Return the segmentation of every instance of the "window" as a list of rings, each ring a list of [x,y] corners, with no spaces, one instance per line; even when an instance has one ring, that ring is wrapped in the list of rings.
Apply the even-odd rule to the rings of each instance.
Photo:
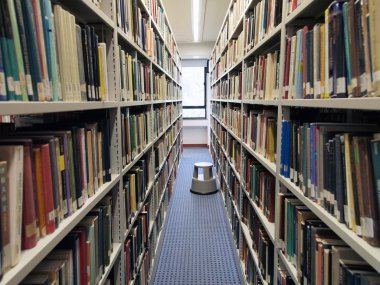
[[[182,70],[183,101],[183,115],[184,119],[206,119],[206,71],[206,67],[183,67]]]

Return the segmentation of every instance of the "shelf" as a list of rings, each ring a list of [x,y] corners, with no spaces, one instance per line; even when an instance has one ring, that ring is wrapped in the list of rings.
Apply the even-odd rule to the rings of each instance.
[[[127,107],[140,106],[149,105],[153,104],[154,101],[150,100],[148,101],[121,101],[120,103],[120,107]]]
[[[160,163],[159,169],[155,175],[154,181],[155,180],[158,178],[158,177],[161,171],[164,166],[166,161],[169,156],[169,155],[173,148],[176,143],[177,140],[182,130],[182,127],[178,132],[175,139],[174,139],[173,143],[169,149],[165,158],[161,164]]]
[[[104,12],[90,0],[61,0],[60,3],[64,4],[64,9],[68,9],[70,12],[74,13],[75,17],[85,24],[97,24],[102,23],[108,26],[108,28],[113,29],[114,23],[112,19]],[[112,15],[112,10],[108,12]]]
[[[119,102],[110,101],[98,102],[24,102],[6,101],[0,103],[0,115],[11,115],[16,114],[20,115],[29,114],[54,113],[59,112],[82,111],[100,109],[104,109],[117,108],[119,103]]]
[[[243,99],[242,102],[244,104],[256,105],[273,106],[278,106],[279,102],[278,100],[253,100]]]
[[[124,240],[126,239],[132,228],[132,227],[136,221],[138,216],[141,212],[142,211],[142,207],[146,202],[146,201],[149,196],[151,191],[152,191],[155,179],[149,185],[147,189],[146,193],[142,202],[139,203],[139,205],[137,205],[138,210],[134,213],[133,217],[127,226],[127,228],[124,234]]]
[[[293,183],[289,179],[284,177],[280,175],[280,182],[286,186],[298,199],[302,202],[325,223],[329,227],[343,240],[353,249],[376,270],[380,273],[380,248],[377,248],[370,245],[364,240],[358,236],[344,224],[338,222],[338,220],[329,213],[322,207],[308,198],[304,196],[303,192]]]
[[[129,45],[133,48],[142,56],[147,60],[151,62],[152,62],[152,58],[139,46],[134,42],[134,40],[129,37],[122,29],[118,27],[117,30],[117,34],[118,32],[119,39],[122,39],[124,43]]]
[[[138,155],[134,157],[132,161],[130,162],[123,168],[122,173],[123,176],[139,161],[142,157],[143,156],[148,153],[149,150],[152,146],[154,142],[150,142],[142,151],[138,153]]]
[[[241,221],[240,222],[241,228],[246,241],[248,247],[254,262],[259,277],[264,285],[268,285],[268,284],[264,279],[261,272],[257,255],[254,251],[253,248],[253,242],[250,236],[248,227]]]
[[[359,98],[339,98],[333,99],[335,98],[327,99],[294,99],[280,100],[280,104],[283,106],[294,107],[299,107],[322,108],[347,109],[375,110],[380,110],[380,97],[363,97]]]
[[[333,0],[323,1],[322,5],[320,0],[303,0],[303,1],[295,10],[285,17],[285,24],[287,25],[291,24],[297,20],[297,19],[308,18],[317,18],[320,16],[324,16],[324,12],[325,10],[332,1]],[[317,13],[317,17],[314,17],[316,13]]]
[[[287,271],[289,273],[295,284],[296,285],[301,285],[297,278],[297,271],[293,264],[290,263],[282,252],[282,251],[278,249],[278,254],[280,258],[281,259],[283,264],[284,264]]]
[[[270,161],[264,157],[260,154],[259,154],[255,151],[248,145],[244,142],[242,142],[243,147],[245,148],[247,152],[248,152],[265,167],[273,176],[276,176],[276,164]]]
[[[237,38],[243,30],[243,26],[245,14],[246,11],[244,11],[237,22],[236,23],[234,27],[232,32],[230,34],[229,38],[227,42],[228,42]]]
[[[136,270],[136,274],[134,274],[133,278],[129,283],[129,285],[134,285],[136,282],[136,278],[143,263],[145,254],[146,253],[146,249],[144,248],[143,252],[138,256]]]
[[[243,188],[242,188],[250,203],[254,210],[256,214],[259,218],[261,222],[261,223],[264,227],[273,244],[275,244],[275,225],[274,223],[270,223],[267,218],[263,213],[262,211],[256,204],[249,195],[249,193]]]
[[[120,243],[114,243],[113,246],[113,250],[110,259],[110,264],[105,268],[104,273],[101,279],[98,284],[100,285],[104,285],[105,284],[112,269],[120,253],[122,246],[122,244]]]
[[[55,247],[60,242],[101,200],[120,180],[120,175],[113,174],[111,181],[106,183],[99,188],[95,194],[95,195],[89,198],[84,205],[70,216],[63,220],[55,231],[55,232],[40,239],[35,247],[31,249],[22,251],[21,253],[20,262],[6,273],[4,275],[1,281],[2,284],[17,284],[21,282]]]
[[[276,36],[280,36],[282,25],[280,24],[276,27],[270,32],[258,43],[246,53],[244,59],[246,59],[253,55],[258,53],[260,51],[265,47],[270,44],[274,40]]]

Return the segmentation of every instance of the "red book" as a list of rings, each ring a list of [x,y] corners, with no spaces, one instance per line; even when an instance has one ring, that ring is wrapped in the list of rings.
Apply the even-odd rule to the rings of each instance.
[[[55,230],[55,215],[56,215],[54,206],[53,193],[52,179],[51,172],[51,166],[50,153],[49,144],[43,144],[38,146],[41,150],[42,178],[42,182],[44,195],[45,209],[46,231],[47,234],[53,233]]]
[[[1,145],[11,144],[18,145],[23,145],[23,191],[22,214],[22,240],[21,245],[22,249],[28,249],[32,248],[36,246],[38,240],[37,229],[37,225],[38,221],[36,215],[36,202],[35,197],[36,193],[35,180],[34,182],[35,177],[32,165],[33,161],[33,145],[32,140],[28,139],[18,138],[2,138],[0,141]]]
[[[131,272],[130,267],[131,269],[130,260],[130,241],[129,239],[125,242],[124,247],[124,248],[126,259],[126,284],[130,284],[129,283],[131,279]]]
[[[87,246],[86,233],[86,229],[83,227],[77,227],[71,232],[78,234],[79,238],[79,247],[80,255],[79,257],[80,271],[79,275],[81,280],[80,284],[87,284]]]
[[[288,99],[289,87],[289,75],[290,65],[291,49],[291,45],[292,41],[291,38],[289,38],[287,44],[286,55],[285,72],[283,85],[284,89],[284,92],[283,99]]]
[[[33,178],[34,177],[32,169],[32,147],[24,145],[24,166],[23,189],[23,207],[22,230],[22,249],[29,249],[35,247],[37,243],[38,238],[37,233],[37,222],[35,204],[35,192]]]
[[[306,44],[306,36],[309,30],[307,26],[306,25],[303,29],[303,33],[302,38],[303,36],[302,43],[303,47],[302,48],[302,59],[303,65],[302,63],[303,69],[303,96],[302,98],[306,99],[308,94],[307,93],[307,87],[306,89],[307,81],[307,68],[308,70],[307,54],[306,49],[309,48]]]

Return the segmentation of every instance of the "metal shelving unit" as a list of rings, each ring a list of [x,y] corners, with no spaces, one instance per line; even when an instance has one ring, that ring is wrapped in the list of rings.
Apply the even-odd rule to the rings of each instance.
[[[155,104],[172,105],[181,108],[182,96],[178,98],[172,94],[166,94],[166,100],[132,101],[121,101],[121,92],[119,84],[120,78],[118,45],[125,46],[137,53],[139,57],[144,59],[150,64],[150,68],[157,69],[164,74],[167,80],[171,82],[181,90],[181,84],[174,74],[181,74],[181,66],[175,59],[180,53],[173,54],[171,48],[166,42],[148,9],[144,4],[142,0],[138,0],[141,7],[145,8],[151,25],[156,28],[170,55],[170,59],[174,62],[173,67],[178,70],[172,74],[154,62],[152,58],[120,29],[117,25],[116,8],[116,0],[103,0],[98,7],[92,0],[59,0],[65,9],[74,14],[78,22],[88,24],[93,23],[101,27],[107,43],[107,63],[110,101],[92,102],[0,102],[0,116],[12,116],[57,113],[74,112],[86,112],[94,110],[106,110],[110,114],[111,136],[110,140],[111,168],[112,172],[111,181],[106,183],[97,189],[96,193],[85,201],[84,205],[62,221],[57,229],[51,234],[40,239],[35,247],[21,252],[20,262],[3,275],[0,285],[11,285],[20,283],[90,211],[107,195],[112,193],[115,200],[113,207],[113,249],[110,259],[110,264],[105,268],[99,284],[105,284],[113,270],[115,284],[125,284],[125,265],[124,242],[133,224],[138,219],[133,219],[130,224],[126,221],[125,212],[125,206],[123,194],[123,176],[145,155],[151,153],[154,159],[154,146],[158,139],[166,134],[176,123],[178,127],[173,143],[163,161],[167,161],[174,145],[178,142],[182,145],[182,115],[180,110],[178,116],[168,123],[160,134],[150,142],[142,151],[138,153],[130,163],[123,167],[121,155],[121,108],[145,108],[152,114]],[[141,212],[145,203],[152,192],[155,180],[159,177],[155,175],[150,183],[143,201],[139,205],[137,213]],[[168,177],[174,178],[175,168],[181,157],[181,147],[179,147]],[[152,236],[152,244],[156,246],[150,249],[155,253],[158,245],[158,233]],[[163,204],[161,199],[157,212]],[[153,158],[150,166],[153,170]],[[148,123],[153,127],[153,120]],[[152,86],[153,91],[153,78],[151,78]],[[163,6],[160,0],[158,5]],[[139,260],[140,265],[144,260]]]
[[[339,222],[321,206],[304,195],[298,186],[280,174],[281,136],[281,121],[291,114],[294,108],[318,109],[326,109],[347,110],[347,114],[352,114],[355,110],[366,111],[380,111],[380,97],[343,98],[325,99],[281,99],[281,95],[273,100],[251,100],[245,99],[244,88],[245,77],[243,72],[243,89],[242,100],[232,100],[228,98],[211,98],[211,103],[215,106],[233,107],[240,106],[241,118],[244,109],[259,109],[271,108],[277,110],[276,159],[276,163],[271,162],[262,155],[252,149],[242,138],[238,136],[214,113],[210,117],[212,122],[217,121],[216,125],[226,131],[229,137],[238,141],[241,146],[241,157],[244,152],[253,157],[271,173],[276,178],[276,197],[280,192],[281,186],[285,186],[293,194],[333,231],[377,271],[380,272],[380,249],[370,245],[345,225]],[[279,78],[280,86],[277,94],[282,94],[283,90],[282,84],[284,75],[286,40],[288,35],[293,35],[294,29],[316,19],[332,1],[305,0],[291,13],[287,15],[287,0],[283,0],[282,10],[282,22],[265,34],[260,41],[248,50],[244,49],[243,58],[227,66],[228,59],[226,59],[226,69],[218,77],[212,76],[211,89],[223,79],[230,79],[233,71],[246,69],[246,64],[251,58],[265,53],[276,45],[280,51],[280,69]],[[301,284],[297,279],[297,270],[286,258],[280,248],[277,235],[278,227],[278,206],[276,201],[275,223],[269,223],[261,209],[253,202],[243,184],[241,187],[241,198],[244,194],[248,199],[254,211],[274,245],[274,262],[275,266],[274,277],[275,283],[277,279],[277,265],[282,264],[296,284]],[[260,1],[255,0],[245,1],[246,7],[236,23],[232,31],[228,31],[228,42],[220,46],[221,35],[224,26],[228,24],[231,7],[236,1],[232,0],[229,5],[218,36],[210,57],[211,63],[210,72],[218,74],[217,65],[227,51],[230,40],[237,37],[240,31],[245,34],[245,25],[240,26],[242,21],[244,22],[248,11]],[[211,122],[211,140],[221,147],[221,155],[225,156],[228,170],[236,174],[243,173],[234,167],[221,143],[217,133]],[[241,228],[240,235],[246,240],[256,267],[258,268],[258,260],[251,246],[252,242],[247,226],[240,220]],[[228,187],[228,178],[220,164],[221,160],[218,156],[216,145],[211,144],[210,150],[215,157],[215,162],[218,166],[221,174],[219,179],[224,181]],[[242,211],[234,205],[233,209],[240,218]],[[241,242],[238,247],[242,246]]]

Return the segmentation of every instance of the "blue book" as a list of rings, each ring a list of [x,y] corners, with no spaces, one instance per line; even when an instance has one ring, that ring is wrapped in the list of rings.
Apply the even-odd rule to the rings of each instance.
[[[34,96],[32,101],[38,101],[38,93],[43,91],[43,85],[42,80],[41,69],[38,58],[37,36],[36,35],[33,7],[31,1],[21,1],[24,19],[24,25],[26,29],[26,37],[28,45],[29,60],[31,69],[31,74],[33,85],[33,92]]]
[[[4,66],[2,52],[1,45],[0,48],[0,101],[6,101],[7,99],[6,85],[5,78]]]
[[[349,41],[349,36],[348,27],[349,23],[348,14],[348,4],[347,2],[343,4],[343,12],[344,32],[345,53],[346,59],[346,83],[349,88],[348,89],[349,96],[352,96],[352,88],[351,84],[352,84],[351,80],[352,76],[351,67],[351,55]]]
[[[14,79],[12,75],[11,59],[10,59],[8,51],[9,48],[7,42],[5,26],[5,12],[6,14],[5,5],[5,1],[0,1],[0,44],[3,61],[3,69],[5,80],[6,86],[7,100],[15,100]]]
[[[14,4],[16,13],[17,20],[20,39],[21,48],[22,52],[24,68],[26,84],[26,87],[27,97],[29,101],[33,101],[34,95],[33,84],[31,74],[31,70],[28,47],[28,43],[26,35],[26,30],[24,20],[24,16],[23,16],[21,0],[15,0]]]
[[[296,67],[295,74],[296,78],[294,79],[296,80],[295,85],[295,91],[296,99],[303,99],[303,68],[304,68],[302,63],[303,61],[303,30],[301,29],[297,31],[297,46],[296,44],[297,50]]]
[[[58,72],[57,57],[56,48],[55,31],[53,17],[52,9],[50,0],[41,0],[40,4],[41,8],[44,38],[47,61],[49,82],[53,83],[51,87],[53,97],[53,101],[57,101],[61,100],[60,87]]]

